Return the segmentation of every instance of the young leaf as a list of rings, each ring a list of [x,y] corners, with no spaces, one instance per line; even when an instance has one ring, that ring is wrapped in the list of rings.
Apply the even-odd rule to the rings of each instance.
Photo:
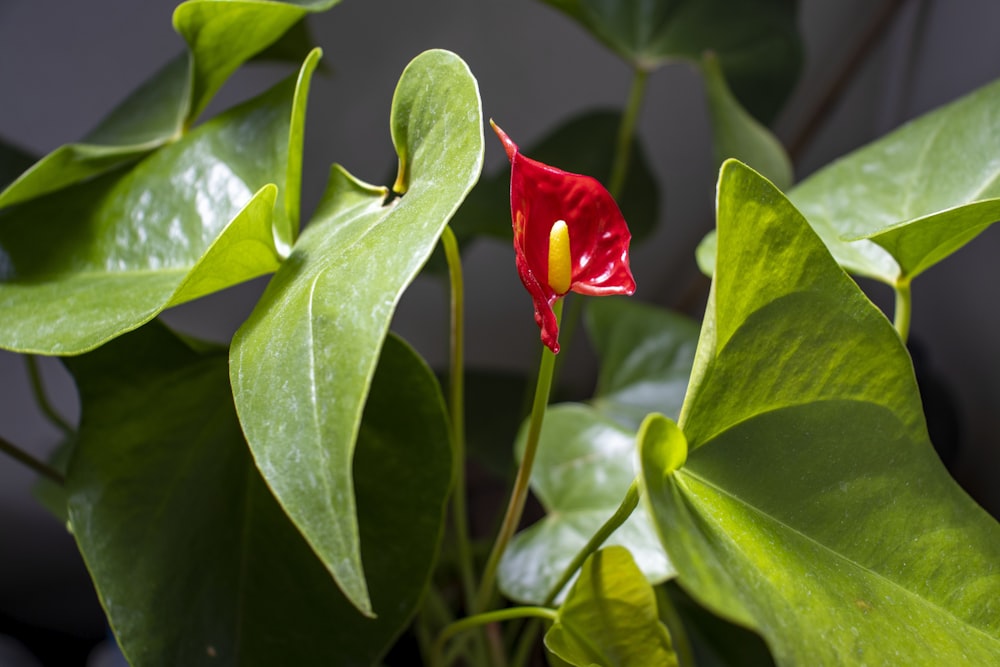
[[[969,241],[1000,216],[1000,162],[995,158],[1000,152],[1000,80],[917,119],[881,139],[849,154],[808,178],[789,193],[789,197],[823,239],[836,259],[849,271],[891,284],[916,276]]]
[[[480,173],[483,153],[482,117],[477,84],[463,61],[447,51],[426,51],[405,69],[392,102],[392,135],[401,162],[399,183],[407,194],[387,203],[388,190],[359,182],[338,166],[333,167],[326,193],[314,217],[249,318],[235,336],[231,356],[231,378],[237,406],[254,458],[275,495],[348,597],[363,613],[372,614],[361,558],[351,465],[363,406],[380,349],[398,299],[429,256],[443,228]]]
[[[761,632],[779,664],[994,664],[1000,657],[1000,527],[955,484],[939,462],[928,439],[910,361],[894,329],[841,270],[804,219],[780,192],[748,167],[732,161],[723,165],[718,194],[718,266],[680,425],[691,446],[685,466],[669,473],[670,448],[651,444],[641,450],[645,497],[682,586],[712,611]]]
[[[219,664],[264,665],[373,664],[411,617],[429,576],[440,536],[450,472],[446,414],[434,377],[412,350],[394,338],[387,339],[364,418],[356,467],[359,477],[359,510],[372,595],[383,611],[377,620],[358,615],[272,496],[249,456],[231,400],[225,351],[196,352],[158,324],[151,324],[90,354],[67,360],[81,393],[83,419],[68,479],[70,523],[119,643],[132,664],[150,666]]]
[[[526,603],[542,604],[571,561],[619,506],[635,476],[635,434],[602,416],[590,407],[579,404],[562,404],[549,408],[543,425],[531,481],[532,489],[547,512],[544,518],[515,536],[504,555],[499,568],[499,587],[507,597]],[[606,542],[627,547],[635,557],[641,570],[651,582],[658,583],[673,575],[673,569],[657,541],[657,537],[644,508],[640,507]],[[523,428],[515,449],[520,457],[523,450],[526,433]]]
[[[646,667],[652,665],[667,667],[679,665],[667,629],[659,620],[654,592],[637,567],[627,549],[614,546],[599,551],[587,559],[576,582],[558,612],[558,619],[545,635],[545,647],[568,664],[584,667],[595,665],[603,667]]]
[[[698,329],[694,322],[682,316],[632,300],[612,297],[587,301],[585,312],[585,326],[601,362],[595,395],[590,403],[599,412],[634,430],[650,412],[659,412],[675,418],[679,415],[691,370],[698,337]]]
[[[802,59],[802,48],[796,25],[796,3],[792,0],[656,0],[640,2],[617,2],[613,0],[544,0],[579,22],[599,40],[636,68],[652,70],[671,60],[682,59],[698,62],[706,50],[716,53],[738,99],[757,118],[766,123],[775,115],[797,79]]]
[[[783,147],[774,135],[742,107],[730,90],[715,53],[706,53],[701,59],[701,68],[705,81],[706,94],[712,127],[713,150],[717,167],[729,158],[735,158],[747,164],[769,179],[781,190],[787,190],[794,182],[791,162]]]
[[[288,158],[300,158],[300,140],[292,137],[304,113],[303,79],[307,79],[320,55],[315,51],[303,66],[299,80],[292,77],[266,93],[210,121],[148,157],[131,170],[115,172],[0,212],[0,306],[6,315],[0,322],[0,346],[8,349],[53,354],[74,354],[93,348],[152,319],[165,308],[277,269],[298,207],[288,206],[273,182],[295,184],[301,166]]]

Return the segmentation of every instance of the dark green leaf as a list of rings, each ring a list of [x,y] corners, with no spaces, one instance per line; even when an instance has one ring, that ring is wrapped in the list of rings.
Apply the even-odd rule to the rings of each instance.
[[[506,596],[522,602],[539,604],[544,601],[570,562],[619,506],[635,476],[635,434],[604,417],[588,406],[577,404],[561,404],[549,408],[543,424],[531,481],[532,490],[546,510],[545,518],[515,536],[500,562],[499,585]],[[634,555],[643,573],[653,582],[659,582],[673,575],[673,569],[659,544],[647,513],[641,507],[608,539],[607,544],[625,545]],[[527,432],[523,429],[516,446],[519,459],[523,452]]]
[[[719,184],[718,267],[680,425],[691,447],[685,466],[673,471],[675,444],[645,446],[641,453],[646,499],[682,585],[711,611],[761,632],[779,664],[992,664],[1000,660],[1000,527],[959,489],[939,462],[928,439],[910,360],[893,328],[842,271],[793,205],[765,179],[738,162],[724,164]]]
[[[558,612],[558,619],[545,635],[545,647],[567,663],[581,667],[596,665],[603,667],[648,667],[653,665],[670,667],[678,664],[667,629],[659,620],[654,592],[637,567],[627,549],[620,547],[609,547],[592,555],[583,565],[580,576]]]
[[[0,140],[0,188],[4,188],[12,182],[34,162],[34,158],[27,152],[5,141]]]
[[[764,122],[771,120],[795,84],[802,61],[802,48],[796,25],[796,2],[792,0],[637,0],[629,3],[616,0],[543,0],[577,20],[599,40],[637,68],[652,70],[671,60],[684,59],[698,62],[706,51],[715,51],[736,96],[753,115]]]
[[[292,77],[261,96],[210,121],[148,157],[128,171],[119,170],[0,212],[0,305],[5,315],[0,322],[0,347],[56,355],[86,351],[149,320],[166,307],[182,303],[276,269],[291,240],[292,216],[297,214],[298,187],[305,85],[319,55],[316,51],[304,65],[298,81]],[[274,183],[287,184],[288,197],[282,197]]]
[[[401,160],[400,183],[405,185],[406,196],[387,202],[388,190],[363,184],[335,165],[326,192],[313,220],[269,286],[252,315],[236,334],[231,355],[232,382],[240,417],[256,462],[278,499],[350,599],[365,613],[373,614],[362,568],[351,467],[362,409],[381,346],[398,299],[432,252],[442,230],[480,173],[483,150],[482,119],[477,84],[463,61],[446,51],[428,51],[413,61],[402,74],[392,105],[392,136]]]
[[[69,471],[71,525],[111,624],[126,655],[134,665],[293,665],[372,664],[408,621],[425,586],[436,551],[451,476],[445,409],[432,374],[409,348],[395,339],[387,340],[363,422],[356,466],[361,530],[372,595],[381,612],[378,620],[363,618],[344,597],[271,494],[250,458],[231,401],[225,352],[198,353],[155,323],[91,353],[67,361],[80,389],[83,415],[79,444]]]

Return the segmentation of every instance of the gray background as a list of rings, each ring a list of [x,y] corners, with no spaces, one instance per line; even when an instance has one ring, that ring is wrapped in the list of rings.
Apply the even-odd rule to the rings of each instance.
[[[340,162],[365,181],[382,182],[394,161],[388,130],[388,111],[394,85],[405,64],[423,49],[441,47],[461,54],[479,80],[486,115],[496,119],[521,145],[528,145],[565,120],[592,108],[622,106],[629,84],[629,69],[568,19],[533,0],[426,0],[350,0],[310,21],[331,73],[314,79],[308,115],[304,194],[306,212],[317,201],[331,162]],[[79,138],[145,78],[184,47],[171,27],[173,0],[94,0],[87,2],[0,0],[0,136],[40,155]],[[903,122],[1000,76],[1000,4],[991,0],[912,0],[903,6],[795,167],[799,178]],[[994,347],[1000,333],[997,281],[1000,228],[991,228],[968,247],[915,282],[912,336],[922,342],[959,403],[964,429],[963,452],[954,474],[983,505],[999,512],[1000,357]],[[665,196],[655,237],[632,252],[639,299],[670,306],[702,307],[706,283],[694,266],[693,247],[711,225],[715,178],[700,79],[690,66],[676,63],[651,76],[638,130]],[[70,537],[29,495],[34,476],[5,457],[0,462],[0,612],[50,627],[100,631],[101,621]],[[494,368],[527,368],[537,359],[538,337],[529,300],[516,278],[511,247],[479,242],[467,254],[468,364]],[[807,0],[801,3],[800,22],[808,46],[802,81],[775,127],[785,140],[798,132],[884,2]],[[30,398],[23,362],[18,356],[0,351],[0,435],[43,457],[55,446],[59,434],[44,422]],[[420,278],[402,302],[394,327],[439,366],[446,352],[446,294],[438,282]],[[226,341],[252,306],[263,282],[258,281],[168,312],[170,323],[196,334]],[[288,71],[267,65],[239,74],[223,89],[211,112],[253,94]],[[77,409],[72,387],[56,361],[43,365],[64,412],[75,419]],[[487,135],[486,171],[493,172],[506,162],[498,142]],[[583,354],[567,369],[580,384],[592,381],[592,362]],[[878,304],[891,303],[887,287],[864,285]]]

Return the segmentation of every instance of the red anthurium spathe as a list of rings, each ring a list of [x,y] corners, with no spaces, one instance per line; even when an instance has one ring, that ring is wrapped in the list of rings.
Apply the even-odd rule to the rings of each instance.
[[[628,249],[631,236],[622,214],[610,193],[593,177],[565,172],[523,156],[507,135],[491,120],[491,125],[503,144],[511,164],[510,198],[517,271],[534,302],[536,321],[541,329],[541,341],[555,353],[559,353],[558,324],[552,308],[556,300],[570,291],[588,295],[632,294],[635,290],[635,282],[629,267]]]

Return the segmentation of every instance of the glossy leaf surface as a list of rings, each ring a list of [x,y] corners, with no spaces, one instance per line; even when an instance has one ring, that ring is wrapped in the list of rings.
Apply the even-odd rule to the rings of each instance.
[[[574,18],[599,40],[635,67],[652,71],[670,60],[683,59],[697,62],[707,50],[716,53],[738,99],[757,117],[767,122],[774,116],[796,82],[802,58],[802,49],[796,26],[796,2],[789,0],[643,0],[623,3],[617,0],[543,0]]]
[[[592,555],[583,565],[580,576],[558,612],[558,619],[545,635],[546,648],[568,664],[584,667],[595,665],[611,667],[645,667],[653,665],[668,667],[678,664],[667,629],[659,620],[654,592],[637,567],[627,549],[620,547],[609,547]]]
[[[398,299],[430,255],[443,228],[480,173],[483,151],[482,119],[477,84],[463,61],[452,53],[431,50],[417,57],[404,71],[394,96],[391,124],[407,194],[388,202],[388,189],[360,183],[338,166],[333,167],[326,193],[314,217],[234,341],[231,356],[232,385],[242,423],[256,462],[278,499],[350,599],[366,614],[372,613],[362,564],[351,467],[362,410],[380,349]]]
[[[546,510],[545,518],[516,535],[502,558],[499,571],[499,585],[504,594],[521,602],[539,604],[545,599],[571,561],[590,538],[612,515],[622,501],[637,472],[635,460],[635,434],[602,416],[588,406],[577,404],[562,404],[548,408],[542,430],[531,481],[532,490]],[[606,543],[628,546],[645,575],[653,582],[662,581],[674,574],[644,508],[639,507]],[[526,431],[522,429],[516,448],[519,458],[523,452]]]
[[[779,140],[762,124],[746,111],[737,99],[733,96],[717,58],[714,54],[706,54],[701,60],[701,70],[705,79],[706,94],[712,127],[713,151],[717,168],[728,158],[737,158],[768,178],[781,190],[787,190],[793,183],[793,172],[790,160]]]
[[[698,338],[698,327],[694,322],[682,316],[633,300],[621,298],[592,299],[586,304],[585,321],[588,334],[601,362],[595,395],[590,403],[598,411],[631,429],[637,429],[648,413],[659,412],[676,419],[679,415],[686,391]]]
[[[788,195],[847,270],[892,284],[902,278],[912,278],[963,245],[1000,217],[1000,110],[1000,82],[995,82],[908,124],[881,139],[842,158],[801,183]]]
[[[67,361],[81,391],[83,416],[79,443],[69,471],[69,509],[73,530],[117,638],[133,665],[282,665],[372,664],[407,622],[426,583],[437,548],[450,474],[446,416],[434,377],[413,351],[396,339],[387,340],[365,415],[357,464],[360,514],[373,597],[385,602],[379,620],[362,618],[339,591],[321,563],[282,511],[252,463],[231,401],[225,351],[196,352],[158,324],[151,324],[90,354]]]
[[[663,542],[678,571],[679,583],[714,612],[761,632],[779,664],[993,664],[1000,656],[1000,527],[959,489],[939,462],[928,439],[910,360],[892,327],[840,269],[801,215],[770,183],[742,164],[727,162],[720,177],[718,208],[718,267],[680,426],[688,442],[646,446],[641,453],[646,498]],[[685,467],[668,474],[675,447],[690,445]]]
[[[0,212],[0,306],[6,315],[0,322],[0,347],[51,354],[74,354],[90,349],[149,320],[165,308],[277,269],[291,226],[284,200],[273,183],[286,183],[302,166],[289,162],[290,132],[304,113],[303,87],[292,77],[265,94],[209,122],[146,158],[133,169],[118,171]],[[316,51],[303,67],[302,77],[307,79],[319,57]]]

